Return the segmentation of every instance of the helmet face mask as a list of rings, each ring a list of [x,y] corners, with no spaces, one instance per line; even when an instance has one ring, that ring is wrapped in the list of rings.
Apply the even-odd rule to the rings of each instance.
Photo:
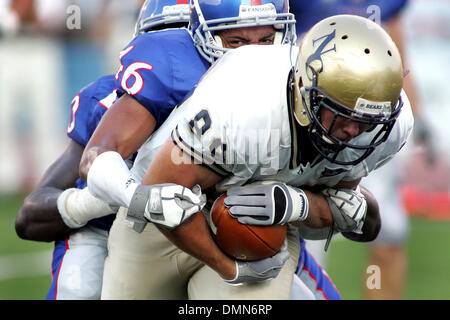
[[[212,63],[230,49],[223,47],[221,38],[216,34],[222,30],[251,27],[266,26],[273,26],[276,31],[275,43],[294,43],[296,38],[295,27],[295,16],[289,12],[288,0],[261,0],[259,5],[242,4],[243,0],[218,0],[214,3],[203,0],[190,0],[191,18],[189,26],[196,46],[203,57]]]
[[[146,0],[141,9],[135,28],[134,36],[151,31],[167,28],[173,28],[188,27],[190,19],[189,6],[188,4],[178,4],[176,0]]]
[[[294,87],[295,103],[294,115],[301,126],[305,127],[312,144],[319,154],[330,162],[342,165],[356,165],[369,156],[379,144],[387,140],[403,105],[400,96],[403,80],[402,62],[397,48],[388,35],[380,26],[369,20],[358,16],[340,15],[325,19],[315,25],[306,35],[302,42],[295,69],[295,83]],[[333,133],[343,121],[351,121],[359,126],[359,134],[349,141],[340,139]],[[325,126],[321,115],[325,112],[331,114]]]

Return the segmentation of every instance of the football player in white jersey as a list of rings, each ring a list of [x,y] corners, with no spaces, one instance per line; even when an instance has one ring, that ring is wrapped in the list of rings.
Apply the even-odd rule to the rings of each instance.
[[[131,257],[137,257],[143,252],[152,254],[136,263],[149,263],[148,275],[155,297],[159,290],[187,290],[190,299],[289,299],[292,279],[300,253],[298,236],[317,236],[310,228],[317,228],[325,237],[339,231],[353,240],[372,240],[377,233],[376,226],[366,215],[367,203],[358,186],[360,179],[392,158],[405,143],[412,129],[413,118],[407,97],[402,93],[403,73],[399,52],[385,31],[369,20],[354,16],[343,15],[325,19],[312,28],[301,45],[294,68],[293,64],[298,48],[286,45],[264,46],[247,46],[225,54],[204,77],[196,89],[141,148],[130,173],[118,153],[104,152],[94,160],[87,177],[89,190],[104,201],[129,207],[128,218],[136,220],[145,219],[154,223],[147,225],[138,241],[126,219],[127,208],[120,208],[108,242],[117,252],[137,248],[126,253]],[[171,210],[166,207],[161,183],[175,183],[190,188],[197,184],[218,194],[228,191],[226,202],[240,222],[251,224],[290,224],[285,248],[272,258],[246,263],[233,260],[220,251],[210,236],[207,216],[193,210]],[[123,286],[115,289],[128,290],[126,277],[134,272],[131,266],[125,273],[119,263],[111,268]],[[179,205],[186,201],[180,189]],[[258,181],[266,182],[237,188]],[[237,286],[229,284],[254,283]]]

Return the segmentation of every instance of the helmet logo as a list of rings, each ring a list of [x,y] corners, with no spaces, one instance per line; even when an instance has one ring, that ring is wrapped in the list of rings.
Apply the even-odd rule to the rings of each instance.
[[[391,113],[391,103],[390,101],[378,102],[367,100],[360,97],[359,97],[356,102],[355,111],[357,111],[363,113],[378,115],[382,115],[389,116]]]
[[[261,16],[261,17],[272,16],[276,16],[277,12],[275,6],[271,3],[263,5],[243,5],[245,4],[240,5],[239,10],[239,17],[246,18],[251,18]]]
[[[335,37],[336,30],[334,30],[331,33],[321,37],[313,40],[312,43],[314,47],[316,43],[316,42],[322,39],[324,39],[317,48],[314,53],[311,54],[308,58],[306,62],[306,67],[308,79],[312,81],[312,75],[310,78],[309,67],[314,61],[319,61],[320,63],[320,70],[315,70],[319,73],[323,71],[323,62],[321,56],[326,53],[332,51],[336,51],[336,44],[334,44],[333,48],[324,51],[325,48]]]

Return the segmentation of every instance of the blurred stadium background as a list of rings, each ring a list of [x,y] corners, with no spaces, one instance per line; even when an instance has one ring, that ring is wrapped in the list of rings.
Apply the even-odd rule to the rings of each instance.
[[[94,0],[37,0],[0,0],[0,243],[0,299],[44,299],[51,280],[50,264],[53,244],[19,240],[14,229],[14,220],[24,198],[34,187],[45,170],[63,150],[67,140],[65,132],[69,117],[71,99],[82,87],[102,75],[114,73],[118,65],[118,53],[131,39],[141,0]],[[419,145],[412,145],[408,151],[408,161],[405,166],[397,168],[402,172],[402,186],[399,191],[410,215],[411,234],[407,246],[409,264],[405,299],[450,299],[450,154],[448,138],[450,134],[450,105],[447,96],[450,91],[449,79],[450,69],[450,0],[412,0],[404,12],[404,29],[407,35],[406,48],[411,70],[414,74],[427,121],[431,124],[434,146],[438,160],[432,167],[428,164],[426,151]],[[342,239],[333,240],[329,252],[326,269],[345,299],[361,299],[366,277],[367,245]],[[15,6],[23,23],[9,13],[10,5]],[[33,13],[24,9],[31,3],[35,6]]]

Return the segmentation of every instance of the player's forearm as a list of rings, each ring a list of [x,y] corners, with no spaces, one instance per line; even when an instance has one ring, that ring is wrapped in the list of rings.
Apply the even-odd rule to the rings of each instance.
[[[82,227],[87,224],[90,220],[104,216],[116,212],[108,204],[91,195],[87,189],[69,188],[63,191],[53,187],[41,187],[27,197],[19,211],[16,221],[16,229],[17,233],[21,238],[40,241],[52,241],[66,237],[71,229],[77,229]]]
[[[23,204],[18,213],[15,223],[16,234],[22,239],[38,241],[46,241],[48,242],[63,239],[69,235],[71,229],[64,223],[59,213],[57,206],[57,199],[62,191],[55,188],[48,187],[39,189],[32,193],[25,199]]]
[[[297,225],[300,223],[305,225],[311,228],[322,228],[331,225],[333,221],[331,212],[329,208],[328,204],[323,194],[319,193],[312,192],[307,190],[303,190],[308,198],[309,206],[308,216],[306,220],[301,222],[297,223]]]
[[[183,224],[172,230],[168,230],[163,228],[159,228],[162,233],[173,243],[179,248],[187,253],[203,262],[214,270],[224,279],[233,279],[236,274],[235,262],[224,254],[217,246],[210,235],[209,227],[202,213],[199,212],[193,216]]]
[[[87,182],[87,175],[95,159],[101,154],[108,151],[114,151],[120,154],[124,160],[126,159],[138,150],[138,149],[152,133],[156,125],[156,121],[152,114],[149,112],[133,98],[127,95],[124,95],[117,100],[104,116],[87,144],[80,163],[80,177]]]

